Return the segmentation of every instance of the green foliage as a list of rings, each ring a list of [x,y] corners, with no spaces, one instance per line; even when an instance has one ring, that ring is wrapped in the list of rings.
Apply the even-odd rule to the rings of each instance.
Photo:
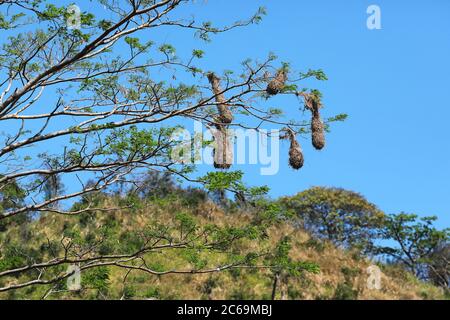
[[[159,47],[159,51],[160,51],[165,54],[169,56],[172,56],[176,54],[176,50],[175,47],[170,44],[164,44]]]
[[[129,285],[126,285],[123,290],[123,298],[126,299],[130,299],[136,296],[136,290],[133,286]]]
[[[346,114],[338,114],[338,115],[331,117],[327,118],[327,122],[341,121],[345,121],[348,117],[348,115]]]
[[[341,271],[344,276],[344,281],[338,284],[335,290],[333,299],[338,300],[357,300],[359,295],[358,290],[355,290],[354,287],[355,278],[361,273],[361,270],[356,268],[350,268],[345,266],[341,268]]]
[[[299,276],[302,272],[319,273],[320,269],[316,263],[300,261],[294,261],[289,255],[292,248],[291,241],[290,237],[284,236],[278,243],[273,254],[269,255],[267,259],[267,263],[272,266],[273,272],[276,273],[284,272],[292,276]]]
[[[287,210],[277,202],[268,201],[267,199],[260,199],[254,202],[254,203],[259,209],[255,214],[254,220],[256,225],[259,225],[266,229],[270,226],[277,222],[291,217],[291,212]]]
[[[4,183],[0,183],[0,214],[11,209],[20,208],[21,205],[23,205],[26,195],[26,191],[13,180]],[[0,232],[5,231],[7,227],[15,224],[19,225],[29,221],[29,216],[25,211],[25,213],[18,215],[7,220],[0,220]],[[4,177],[0,174],[0,179]]]
[[[351,247],[358,247],[364,250],[368,250],[370,248],[379,228],[383,222],[384,214],[373,204],[369,202],[362,196],[354,192],[335,188],[314,187],[300,193],[293,197],[283,199],[282,202],[288,209],[295,211],[299,223],[317,237],[326,239],[336,244]]]
[[[259,197],[268,193],[269,189],[267,186],[253,187],[246,187],[242,181],[243,175],[243,171],[218,171],[216,172],[209,172],[204,176],[199,179],[207,190],[212,192],[217,191],[231,191],[240,193],[245,195],[252,199],[255,199]]]
[[[196,229],[197,228],[195,220],[192,217],[185,213],[180,213],[176,214],[175,219],[178,223],[181,236],[181,238],[186,237],[186,235],[189,235],[193,233]]]
[[[435,216],[419,218],[416,214],[401,213],[397,215],[393,214],[386,217],[383,227],[380,232],[382,238],[386,240],[394,240],[398,246],[397,247],[383,246],[378,246],[374,249],[376,253],[388,255],[407,266],[412,272],[420,276],[424,272],[423,268],[426,268],[430,261],[430,256],[439,245],[450,241],[450,228],[439,230],[432,224],[438,219]]]
[[[27,261],[25,257],[24,256],[20,254],[20,248],[21,247],[16,244],[11,244],[11,245],[2,250],[2,252],[0,256],[0,272],[3,271],[16,268],[23,266],[26,262]],[[15,245],[17,245],[16,249]]]
[[[19,207],[25,198],[26,194],[25,190],[20,187],[14,180],[12,180],[5,183],[0,183],[0,212],[10,209]],[[0,175],[0,180],[4,176]]]
[[[15,28],[17,24],[25,15],[24,13],[20,13],[14,14],[9,17],[5,17],[2,12],[1,14],[0,12],[0,30],[2,29],[6,30]]]
[[[305,244],[305,246],[309,248],[313,248],[318,252],[323,252],[325,249],[325,245],[323,241],[319,239],[313,237],[309,239],[308,240]]]
[[[131,126],[126,129],[116,129],[112,130],[105,140],[107,145],[107,147],[97,151],[104,155],[112,155],[117,156],[122,160],[139,157],[144,157],[153,155],[156,156],[154,151],[158,144],[158,138],[164,137],[168,138],[174,129],[170,129],[166,128],[162,129],[138,129],[137,126]]]
[[[357,269],[344,266],[344,267],[341,268],[341,271],[345,278],[345,279],[350,281],[352,280],[361,273],[360,269]]]
[[[145,293],[145,297],[148,298],[160,298],[161,294],[160,291],[158,287],[149,287]]]
[[[353,289],[352,285],[347,282],[342,282],[344,283],[339,283],[337,287],[336,288],[333,299],[336,300],[357,300],[358,296],[358,291]]]
[[[102,29],[104,31],[110,28],[113,24],[113,22],[112,21],[101,19],[98,23],[98,27]]]
[[[204,51],[198,49],[194,49],[192,53],[193,56],[200,59],[201,57],[202,59],[204,55]]]
[[[260,23],[265,15],[267,15],[267,11],[265,7],[259,7],[258,10],[253,17],[251,21],[256,24]]]
[[[446,241],[443,241],[435,247],[432,252],[426,259],[427,267],[427,277],[433,284],[444,288],[448,291],[450,291],[450,242]]]
[[[227,300],[255,300],[255,296],[253,292],[248,287],[244,287],[242,288],[234,289],[231,293],[227,298]]]
[[[230,189],[233,188],[240,188],[242,185],[241,180],[243,176],[243,171],[232,171],[228,172],[222,171],[217,172],[210,172],[200,179],[204,184],[206,189],[210,191]]]
[[[304,73],[300,73],[301,78],[305,79],[308,78],[313,77],[317,79],[317,80],[324,81],[328,80],[328,78],[322,69],[315,70],[309,69],[308,71]]]
[[[82,282],[81,284],[83,288],[95,289],[103,293],[107,292],[109,285],[109,276],[110,272],[107,267],[96,267],[98,268],[93,268],[82,272]]]
[[[140,50],[144,50],[145,47],[141,44],[140,43],[139,38],[135,37],[125,37],[124,39],[127,44],[132,48],[136,48]]]
[[[64,16],[67,12],[67,11],[66,7],[58,7],[53,4],[49,3],[46,6],[45,10],[38,12],[38,17],[42,20],[50,20],[58,18]]]

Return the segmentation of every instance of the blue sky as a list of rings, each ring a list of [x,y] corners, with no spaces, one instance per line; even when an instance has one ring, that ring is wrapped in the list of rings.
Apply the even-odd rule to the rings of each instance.
[[[324,95],[324,117],[346,112],[350,116],[346,122],[333,124],[331,133],[327,135],[327,146],[322,152],[315,151],[308,140],[302,140],[306,164],[299,172],[287,167],[287,143],[282,144],[280,173],[273,176],[261,176],[259,166],[235,166],[246,173],[245,180],[248,185],[269,185],[272,197],[291,195],[313,186],[336,186],[360,192],[387,213],[396,213],[401,211],[439,216],[439,227],[450,227],[450,148],[448,126],[450,115],[450,1],[446,0],[344,0],[286,0],[280,1],[244,0],[197,0],[196,4],[181,11],[221,24],[229,23],[252,15],[260,5],[266,7],[268,14],[260,24],[214,36],[211,44],[194,40],[191,33],[178,33],[175,28],[156,32],[151,30],[143,34],[143,38],[173,43],[181,56],[188,56],[195,47],[205,51],[202,67],[219,72],[228,69],[240,69],[240,63],[247,58],[266,59],[268,52],[274,52],[281,60],[290,62],[293,68],[300,70],[323,69],[330,80],[324,83],[307,83],[320,89]],[[368,30],[366,26],[367,6],[375,4],[381,8],[382,30]],[[282,107],[292,117],[299,115],[298,104],[295,100],[276,98],[270,101],[274,107]],[[81,10],[90,2],[78,1]],[[200,173],[207,169],[200,166]]]
[[[325,116],[345,112],[350,116],[346,122],[333,125],[325,150],[318,152],[312,149],[308,140],[304,142],[305,166],[299,172],[282,165],[278,176],[259,176],[259,167],[244,167],[247,182],[254,185],[265,184],[271,187],[271,196],[291,195],[314,185],[342,187],[360,192],[388,213],[404,211],[425,215],[438,215],[440,227],[450,227],[450,149],[448,123],[450,116],[450,2],[445,0],[421,1],[346,0],[284,1],[208,1],[207,5],[199,5],[197,14],[208,16],[212,21],[225,22],[251,14],[258,6],[266,6],[268,14],[260,25],[216,36],[213,42],[204,47],[207,63],[214,69],[234,69],[246,57],[263,58],[272,50],[284,61],[289,61],[297,69],[323,68],[330,80],[318,86],[324,92]],[[367,8],[371,3],[381,7],[382,30],[368,30],[366,26]],[[287,163],[287,145],[282,145],[283,163]],[[284,107],[296,110],[299,106],[294,102]],[[165,37],[172,39],[170,31]]]

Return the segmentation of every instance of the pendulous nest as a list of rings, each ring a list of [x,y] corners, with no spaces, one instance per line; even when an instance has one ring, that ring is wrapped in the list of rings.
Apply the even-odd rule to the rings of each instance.
[[[279,70],[278,70],[276,75],[274,79],[270,81],[266,89],[266,92],[270,95],[275,95],[279,93],[285,86],[285,84],[287,80],[287,74],[286,70],[283,68]]]
[[[217,130],[213,130],[213,134],[216,145],[213,151],[214,163],[214,167],[220,169],[230,169],[233,159],[233,154],[232,145],[226,127],[222,125],[216,125]]]
[[[321,120],[319,115],[317,114],[318,115],[313,115],[311,123],[312,141],[312,143],[315,149],[320,150],[324,148],[325,144],[324,126]]]
[[[220,85],[220,80],[213,72],[209,72],[207,76],[212,88],[212,90],[215,95],[215,101],[216,101],[219,114],[219,116],[217,120],[222,123],[231,123],[233,120],[233,115],[229,108],[225,103],[226,100],[222,92],[223,91]]]
[[[305,104],[306,108],[310,110],[312,114],[311,124],[312,144],[316,150],[320,150],[324,148],[325,144],[324,124],[321,119],[319,110],[322,106],[320,100],[317,96],[313,95],[309,95],[305,97]]]
[[[216,120],[220,123],[215,125],[216,128],[213,132],[215,143],[215,147],[213,151],[214,167],[218,169],[229,169],[231,166],[233,158],[233,152],[231,142],[227,130],[227,126],[223,124],[230,124],[233,120],[233,115],[229,108],[226,104],[226,100],[222,92],[223,91],[220,85],[220,79],[211,71],[207,76],[212,88],[212,90],[215,95],[219,115]]]
[[[288,135],[290,140],[289,157],[289,165],[294,169],[296,170],[301,169],[304,163],[304,159],[302,151],[300,145],[296,139],[294,132],[290,130],[288,130]]]

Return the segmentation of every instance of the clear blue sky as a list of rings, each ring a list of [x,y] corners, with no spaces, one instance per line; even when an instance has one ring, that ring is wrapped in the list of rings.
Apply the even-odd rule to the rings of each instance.
[[[342,187],[360,192],[386,212],[395,213],[400,211],[413,212],[422,215],[439,215],[439,227],[450,227],[450,135],[448,131],[450,115],[450,1],[442,0],[419,1],[393,0],[325,0],[305,1],[301,0],[263,1],[223,0],[210,2],[199,7],[198,14],[220,22],[230,22],[238,16],[246,16],[261,5],[267,8],[268,14],[261,24],[215,37],[213,42],[204,47],[207,62],[216,70],[237,68],[239,62],[248,57],[263,57],[271,50],[298,69],[323,68],[330,80],[320,86],[324,94],[325,116],[342,112],[349,113],[349,120],[333,125],[331,133],[327,135],[327,145],[324,151],[316,152],[305,142],[305,167],[298,172],[282,165],[279,175],[260,176],[258,167],[244,167],[248,184],[266,184],[272,188],[271,196],[293,194],[314,185]],[[382,30],[367,30],[366,25],[366,8],[372,4],[380,5],[382,15]],[[283,145],[283,156],[287,153],[287,145]],[[291,107],[298,108],[294,101]]]

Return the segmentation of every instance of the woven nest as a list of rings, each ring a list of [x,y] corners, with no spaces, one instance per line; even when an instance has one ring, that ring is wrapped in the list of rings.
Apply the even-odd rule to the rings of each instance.
[[[319,112],[319,110],[322,106],[320,99],[320,98],[315,95],[311,94],[304,94],[305,106],[308,109],[312,112],[314,113]]]
[[[318,113],[313,115],[311,123],[312,141],[312,143],[315,149],[319,150],[323,149],[325,145],[324,126],[320,118],[320,116]]]
[[[319,110],[322,106],[320,99],[315,95],[306,95],[305,98],[305,107],[311,111],[312,115],[311,123],[312,143],[315,149],[320,150],[324,148],[325,144],[324,125],[321,119]]]
[[[295,134],[291,131],[289,129],[288,133],[290,141],[289,156],[289,164],[293,169],[297,170],[303,167],[304,161],[304,159],[302,151],[300,145],[296,139]]]
[[[214,167],[220,169],[230,169],[233,159],[233,152],[232,147],[227,131],[226,127],[222,125],[217,125],[217,130],[213,130],[214,139],[216,143],[215,147],[213,151],[214,163]]]
[[[287,74],[285,70],[283,69],[279,69],[275,77],[272,81],[270,81],[266,89],[266,92],[270,95],[275,95],[279,93],[284,87],[287,80]]]
[[[214,162],[214,167],[217,169],[222,169],[227,170],[231,168],[231,164],[229,164],[225,163],[221,164]]]
[[[217,120],[222,123],[231,123],[233,120],[233,115],[229,108],[225,103],[226,100],[222,92],[223,91],[220,85],[220,79],[212,72],[207,75],[207,76],[212,88],[213,93],[215,94],[215,101],[216,101],[219,114],[219,116]]]

